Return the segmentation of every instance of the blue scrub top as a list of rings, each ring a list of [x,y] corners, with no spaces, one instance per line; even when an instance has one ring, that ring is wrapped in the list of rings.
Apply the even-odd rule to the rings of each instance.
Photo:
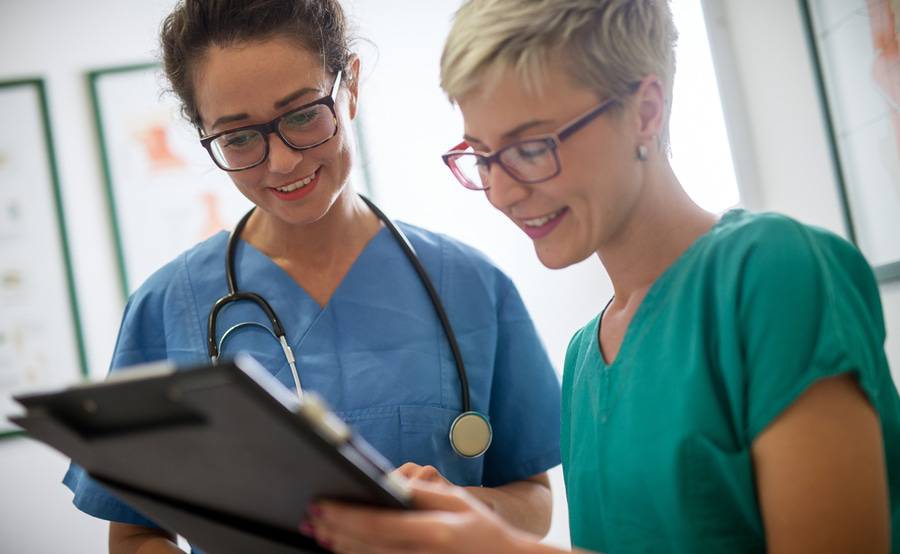
[[[519,295],[512,281],[476,250],[442,235],[401,223],[441,297],[458,340],[468,374],[471,408],[487,415],[494,430],[493,444],[483,458],[465,459],[452,452],[448,437],[450,424],[461,411],[460,383],[449,344],[425,289],[403,251],[384,227],[363,250],[325,307],[320,307],[286,272],[247,242],[240,242],[236,250],[236,277],[239,289],[261,294],[276,311],[295,354],[303,388],[316,392],[363,437],[396,466],[409,461],[435,467],[449,480],[462,486],[498,486],[546,471],[559,463],[560,384]],[[168,359],[181,366],[207,363],[206,328],[210,307],[228,291],[224,273],[227,232],[221,232],[178,257],[149,278],[128,300],[111,364],[111,371],[146,362]],[[152,522],[104,490],[74,463],[64,477],[79,510],[106,520],[156,527]],[[247,325],[228,337],[221,356],[247,351],[287,387],[294,388],[292,375],[279,344],[265,329]],[[217,337],[236,323],[255,321],[270,326],[264,314],[251,302],[238,302],[220,311]]]

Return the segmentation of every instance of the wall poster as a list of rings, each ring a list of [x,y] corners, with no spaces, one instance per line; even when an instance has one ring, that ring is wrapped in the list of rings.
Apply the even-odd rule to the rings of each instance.
[[[6,416],[20,410],[10,395],[30,390],[67,385],[87,374],[86,361],[71,266],[44,84],[42,80],[0,81],[0,117],[6,128],[0,135],[0,437],[16,435],[18,428],[6,421]]]
[[[883,281],[900,279],[900,0],[801,0],[801,9],[805,20],[824,111],[848,233],[873,266],[879,279]]]

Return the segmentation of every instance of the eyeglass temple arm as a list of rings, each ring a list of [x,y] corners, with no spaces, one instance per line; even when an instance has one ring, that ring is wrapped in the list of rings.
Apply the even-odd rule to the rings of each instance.
[[[330,95],[333,100],[337,93],[339,89],[342,79],[342,70],[338,70]]]

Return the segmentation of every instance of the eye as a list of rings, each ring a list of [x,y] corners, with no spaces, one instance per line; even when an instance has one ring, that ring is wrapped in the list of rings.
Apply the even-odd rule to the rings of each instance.
[[[301,127],[309,125],[317,118],[318,110],[302,110],[304,111],[295,112],[287,115],[284,120],[285,124],[292,127]]]
[[[531,142],[529,143],[522,143],[516,147],[516,154],[521,158],[527,160],[536,158],[545,155],[548,150],[546,143],[540,142]]]
[[[489,165],[488,161],[486,157],[478,156],[471,156],[474,158],[476,167],[480,168],[481,169],[487,168]]]
[[[225,148],[236,149],[241,149],[249,147],[256,143],[259,137],[259,134],[253,131],[246,131],[244,132],[239,132],[226,135],[221,138],[220,141]]]

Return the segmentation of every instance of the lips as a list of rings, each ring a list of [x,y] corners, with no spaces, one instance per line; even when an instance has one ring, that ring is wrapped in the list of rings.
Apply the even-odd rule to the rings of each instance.
[[[295,181],[286,184],[280,187],[271,187],[267,189],[281,200],[290,201],[296,201],[310,194],[315,188],[319,180],[321,167],[312,174]]]
[[[554,212],[531,218],[516,218],[523,230],[532,240],[537,240],[546,236],[554,230],[562,221],[568,213],[568,208],[562,208]]]

